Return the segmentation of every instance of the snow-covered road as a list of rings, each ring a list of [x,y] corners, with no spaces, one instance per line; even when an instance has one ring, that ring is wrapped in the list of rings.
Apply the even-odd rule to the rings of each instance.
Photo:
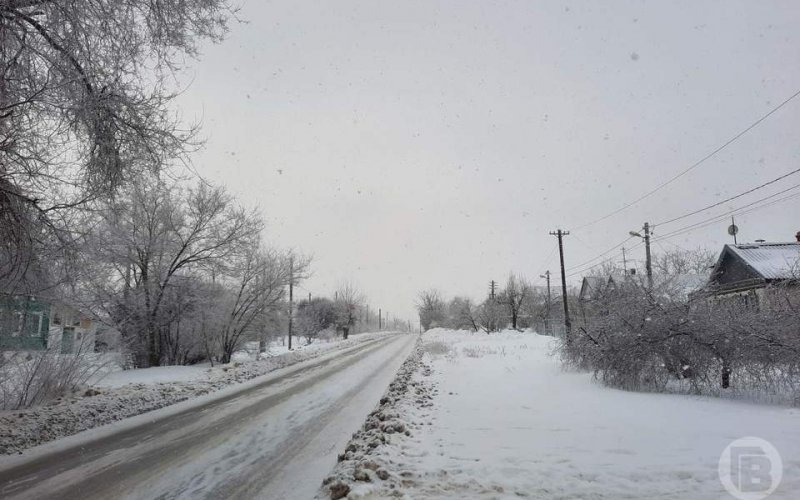
[[[137,417],[136,426],[121,421],[116,432],[100,429],[70,438],[63,444],[0,463],[0,498],[142,498],[310,498],[318,488],[322,479],[335,463],[337,454],[373,408],[413,346],[416,336],[401,335],[380,340],[280,370],[254,381],[243,390],[210,398],[208,402],[177,411],[168,409]]]

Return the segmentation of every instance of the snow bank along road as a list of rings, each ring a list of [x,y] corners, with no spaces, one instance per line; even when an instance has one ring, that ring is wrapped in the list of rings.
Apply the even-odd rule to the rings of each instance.
[[[312,498],[322,479],[336,462],[336,456],[375,405],[414,344],[416,335],[398,335],[374,341],[277,371],[258,379],[238,392],[227,392],[200,405],[160,410],[134,418],[137,425],[123,422],[77,435],[22,455],[0,460],[0,498],[171,498]]]

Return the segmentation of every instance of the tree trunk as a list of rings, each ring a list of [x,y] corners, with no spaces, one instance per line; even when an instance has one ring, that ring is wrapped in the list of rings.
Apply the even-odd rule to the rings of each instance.
[[[730,380],[731,368],[727,360],[723,359],[723,362],[721,376],[721,388],[726,389],[730,387]]]

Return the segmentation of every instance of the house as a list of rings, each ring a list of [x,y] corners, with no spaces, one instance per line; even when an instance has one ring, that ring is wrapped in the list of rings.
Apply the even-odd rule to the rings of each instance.
[[[785,285],[800,290],[800,233],[798,233],[796,242],[780,243],[768,243],[761,241],[754,243],[725,245],[702,292],[707,297],[723,300],[739,300],[743,305],[758,307],[763,304],[769,305],[776,285]]]
[[[591,319],[600,316],[605,316],[609,314],[608,304],[603,300],[621,288],[626,286],[627,280],[627,275],[619,274],[620,275],[597,276],[587,276],[583,277],[578,299],[578,303],[580,311],[580,319],[587,326]]]
[[[614,282],[613,277],[595,276],[587,276],[583,277],[579,295],[579,301],[582,303],[595,300],[603,296],[607,292],[609,288],[614,286]]]
[[[71,306],[40,297],[19,295],[0,294],[0,350],[37,350],[56,349],[63,353],[94,351],[97,327],[95,319]]]

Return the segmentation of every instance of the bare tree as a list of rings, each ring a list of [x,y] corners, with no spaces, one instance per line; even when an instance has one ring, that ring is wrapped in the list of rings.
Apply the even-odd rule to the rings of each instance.
[[[155,179],[137,183],[105,213],[101,227],[96,236],[103,243],[97,245],[98,257],[104,262],[103,271],[94,281],[100,292],[99,302],[132,342],[140,366],[156,365],[161,363],[169,323],[175,318],[170,303],[176,296],[176,289],[188,283],[192,278],[210,274],[213,280],[215,275],[223,273],[227,262],[233,259],[261,228],[261,222],[255,214],[238,207],[223,189],[209,187],[202,183],[185,191],[168,187]]]
[[[420,319],[423,330],[427,330],[436,327],[443,326],[446,319],[445,303],[439,291],[434,289],[431,289],[420,292],[418,296],[416,306]]]
[[[449,303],[447,309],[448,318],[447,323],[450,328],[459,329],[469,328],[477,332],[479,328],[478,321],[478,312],[477,308],[473,303],[471,299],[467,297],[454,297]]]
[[[274,311],[285,295],[285,288],[291,279],[297,280],[304,275],[309,261],[300,262],[296,266],[294,256],[267,249],[259,248],[260,240],[254,237],[250,243],[242,247],[226,266],[225,318],[219,333],[223,364],[229,362],[232,355],[246,338],[263,338],[263,333],[256,330],[265,322],[258,319]]]
[[[336,325],[337,329],[342,331],[344,340],[348,338],[351,329],[356,325],[358,318],[358,311],[364,302],[364,296],[353,283],[344,283],[338,287],[336,294],[336,298],[334,302],[336,307]]]
[[[712,266],[716,263],[717,254],[707,249],[698,248],[693,250],[686,250],[678,249],[665,251],[659,254],[654,255],[652,263],[653,269],[656,274],[669,275],[691,274],[702,275],[708,275]]]
[[[71,210],[114,192],[117,187],[145,170],[155,171],[192,148],[193,128],[184,128],[167,108],[175,95],[168,84],[174,71],[183,63],[186,55],[196,56],[199,38],[221,39],[231,12],[226,0],[163,0],[155,3],[135,0],[0,0],[0,215],[0,239],[3,264],[0,268],[0,279],[5,290],[38,287],[38,268],[51,257],[40,253],[69,249]]]
[[[298,333],[304,335],[309,343],[322,331],[334,326],[336,324],[337,314],[336,304],[331,300],[325,297],[316,297],[309,301],[307,300],[299,303],[297,309],[297,320],[296,324]]]
[[[489,297],[481,304],[477,311],[477,315],[478,323],[481,329],[488,334],[494,332],[498,331],[505,326],[506,317],[504,313],[504,306],[502,305],[494,298]]]
[[[512,328],[517,330],[518,319],[520,312],[531,293],[531,286],[523,277],[510,274],[507,280],[505,288],[498,298],[499,303],[506,306],[511,320]]]

